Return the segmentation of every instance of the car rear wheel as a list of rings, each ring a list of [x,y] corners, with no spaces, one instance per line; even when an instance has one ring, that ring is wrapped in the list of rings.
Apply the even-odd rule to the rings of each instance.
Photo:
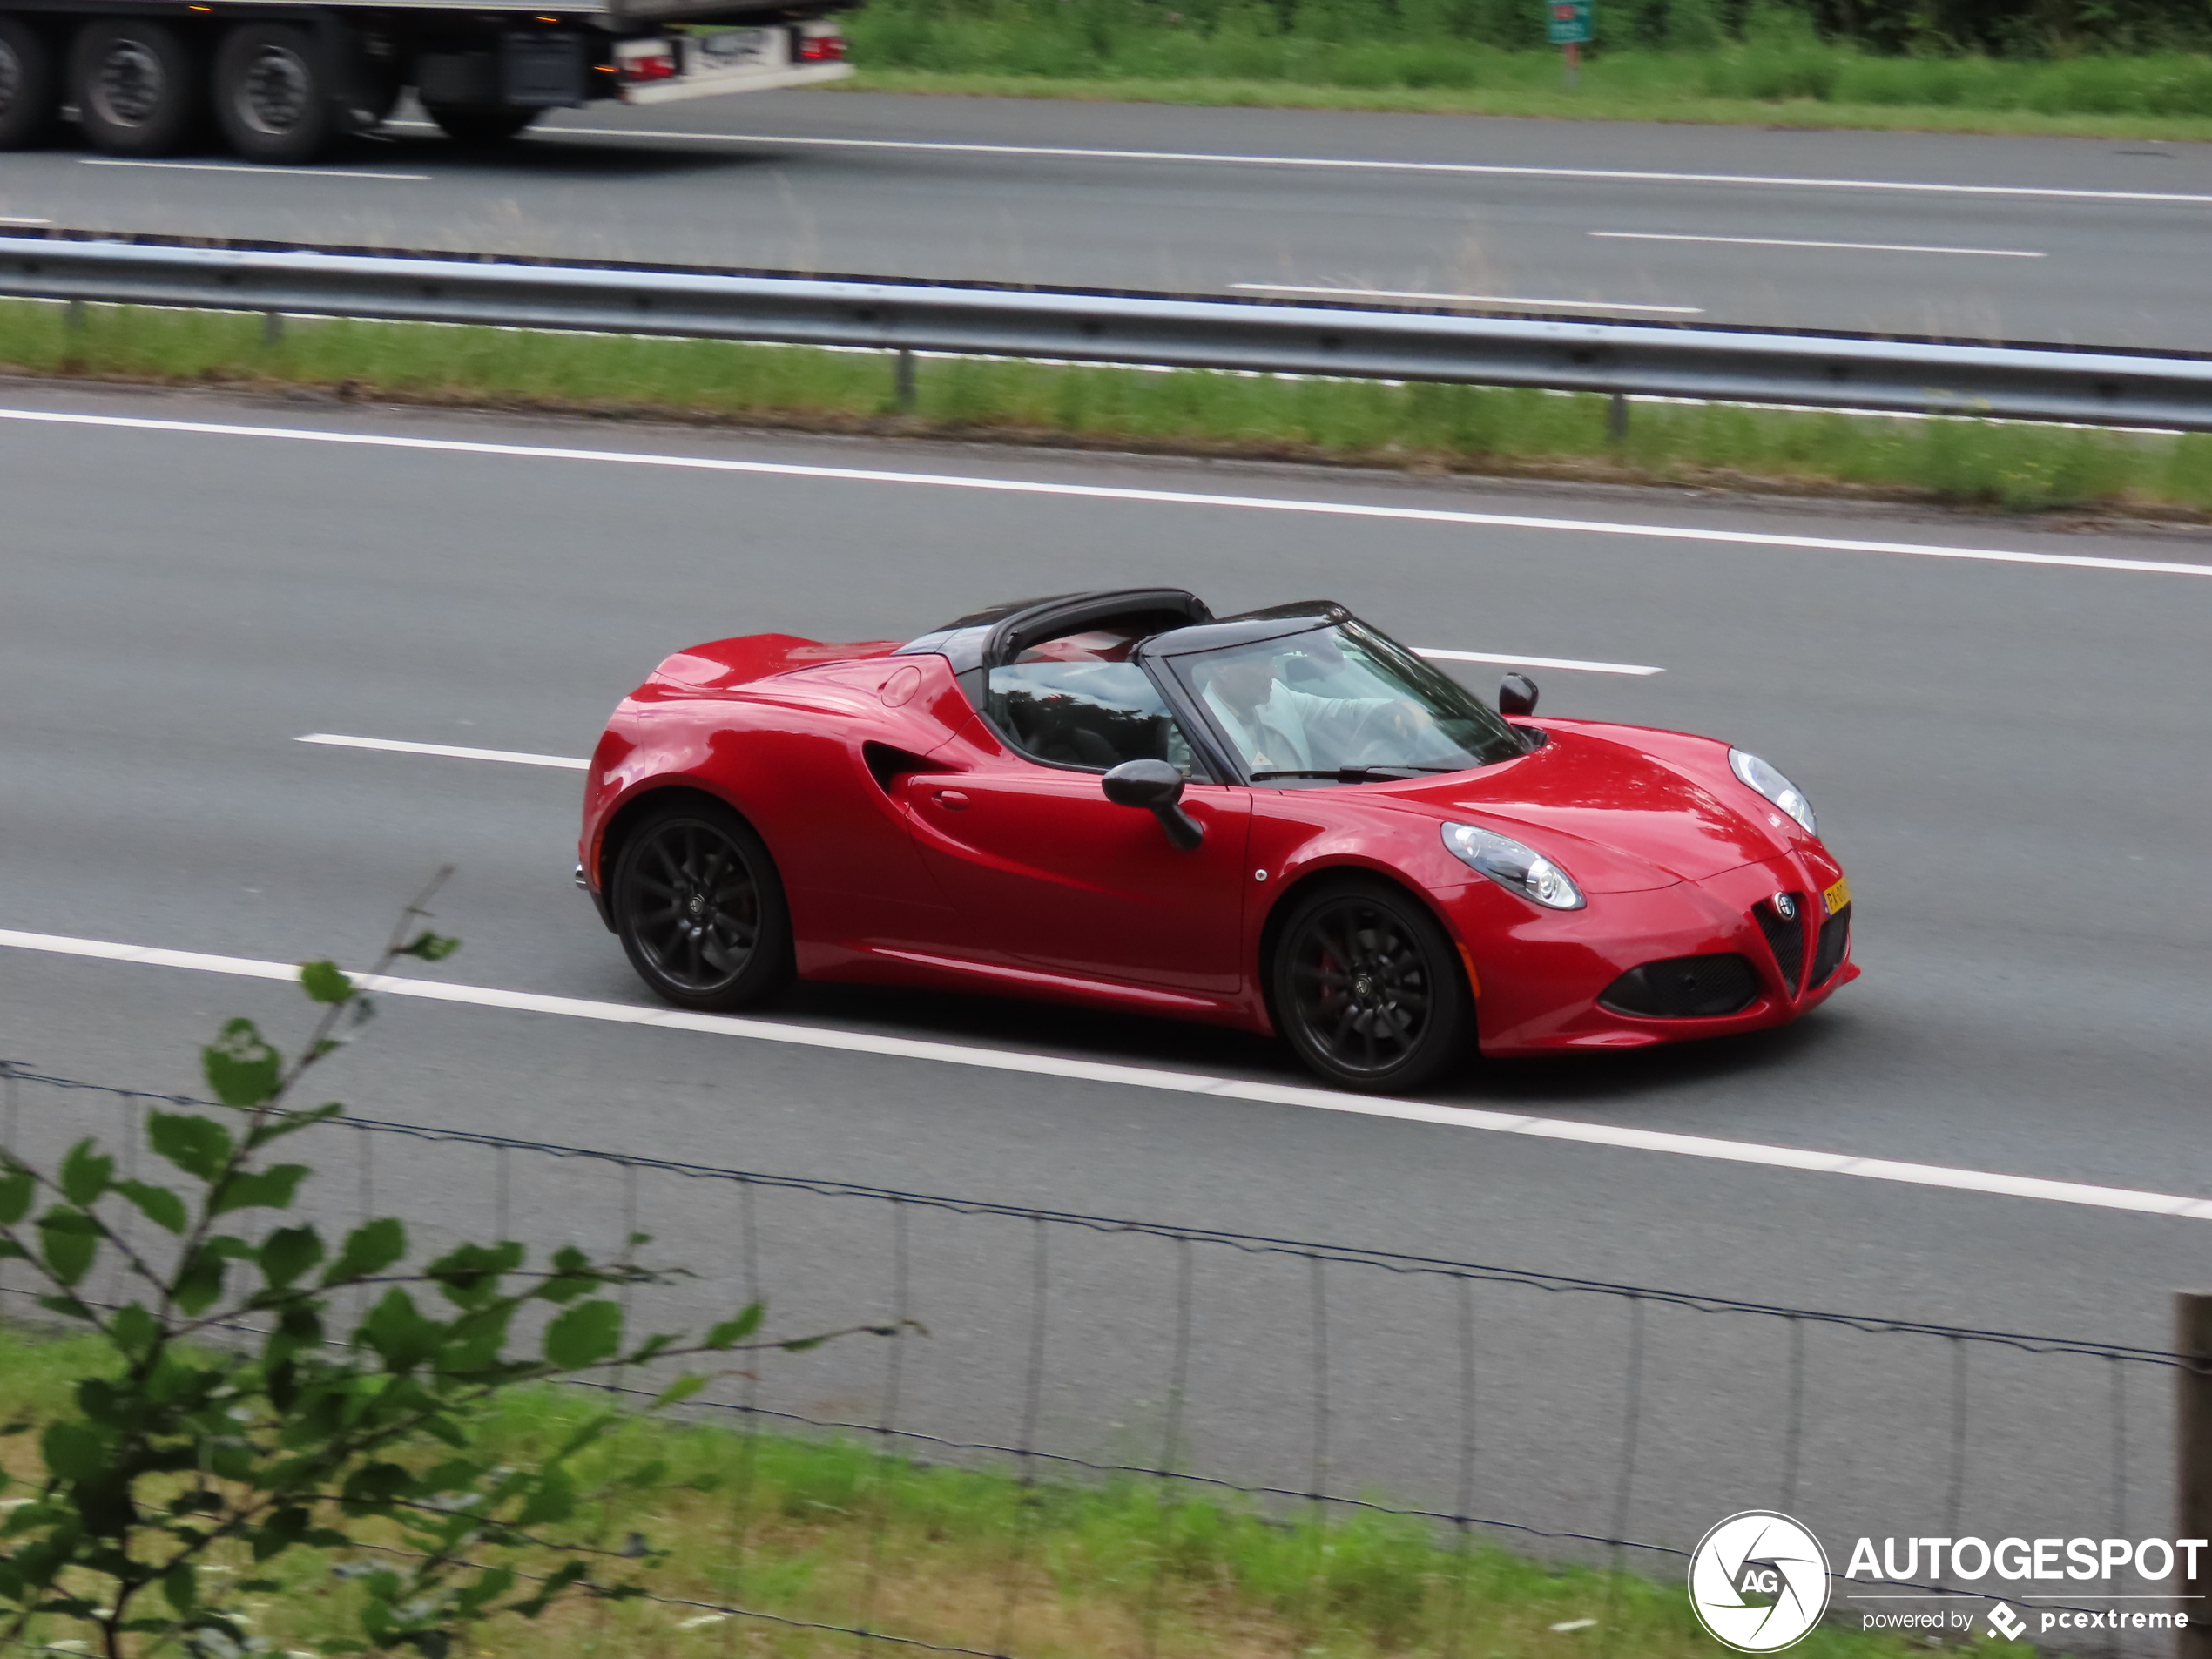
[[[690,799],[651,812],[622,842],[607,890],[617,934],[639,975],[663,998],[681,1007],[703,1011],[726,1011],[758,1003],[783,988],[792,976],[792,951],[787,907],[772,860],[760,839],[733,813],[717,803]]]
[[[1339,1087],[1366,1092],[1413,1089],[1433,1079],[1466,1053],[1473,1030],[1473,1007],[1452,942],[1433,914],[1409,894],[1378,880],[1326,886],[1298,898],[1279,935],[1270,971],[1275,1012],[1282,1032],[1307,1068]]]

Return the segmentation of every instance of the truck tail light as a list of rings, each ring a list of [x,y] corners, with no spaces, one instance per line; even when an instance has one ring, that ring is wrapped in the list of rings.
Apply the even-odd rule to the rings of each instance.
[[[819,33],[813,32],[813,25],[801,30],[798,43],[798,60],[803,63],[840,62],[846,56],[846,44],[843,37],[832,28]]]
[[[679,76],[679,62],[675,44],[664,42],[624,43],[617,49],[617,64],[620,78],[628,84],[673,79]]]

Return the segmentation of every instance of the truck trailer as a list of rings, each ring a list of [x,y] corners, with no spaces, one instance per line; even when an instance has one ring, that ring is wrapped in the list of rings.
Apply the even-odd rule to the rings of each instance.
[[[607,0],[548,5],[538,0],[0,0],[0,152],[46,144],[72,114],[82,143],[113,157],[160,158],[218,136],[238,155],[258,163],[298,165],[320,158],[350,136],[376,129],[409,90],[452,141],[477,147],[512,138],[548,110],[607,101],[640,105],[833,81],[851,75],[837,14],[860,0]]]

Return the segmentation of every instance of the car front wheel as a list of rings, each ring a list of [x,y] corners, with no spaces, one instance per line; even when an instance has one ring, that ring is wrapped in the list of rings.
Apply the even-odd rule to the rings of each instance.
[[[1420,1089],[1460,1059],[1471,1044],[1474,1013],[1453,943],[1433,915],[1413,896],[1378,880],[1325,886],[1297,899],[1278,937],[1271,968],[1274,1008],[1280,1029],[1307,1068],[1340,1087],[1366,1093]]]
[[[652,811],[622,842],[608,886],[610,908],[624,948],[640,976],[664,999],[680,1007],[703,1011],[728,1011],[758,1003],[781,989],[792,976],[792,949],[787,907],[772,860],[757,834],[733,813],[717,803],[689,799]]]

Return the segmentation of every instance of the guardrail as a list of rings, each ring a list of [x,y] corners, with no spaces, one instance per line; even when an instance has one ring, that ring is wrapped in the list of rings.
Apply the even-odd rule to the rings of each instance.
[[[51,236],[0,237],[0,296],[657,335],[1402,381],[1432,381],[1598,393],[2202,430],[2212,429],[2212,360],[2186,355],[1492,317],[1235,300],[1089,294],[960,286],[577,266],[430,255],[171,246]]]

